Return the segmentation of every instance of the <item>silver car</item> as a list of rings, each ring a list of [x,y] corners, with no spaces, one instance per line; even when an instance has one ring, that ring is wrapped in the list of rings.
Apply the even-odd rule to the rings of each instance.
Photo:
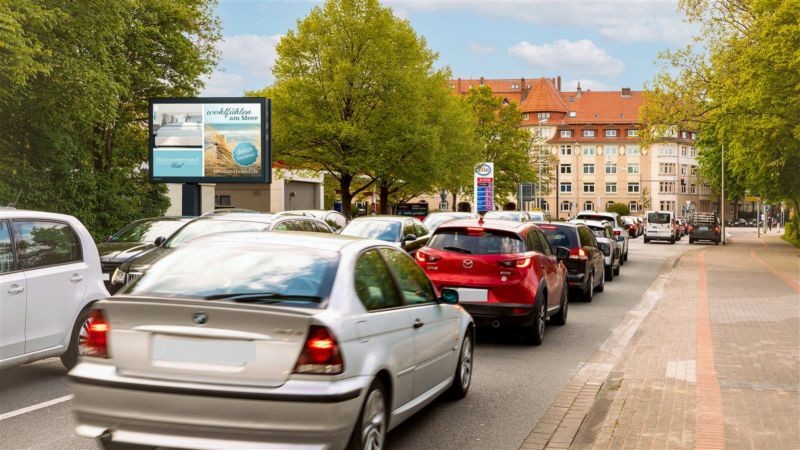
[[[603,254],[604,258],[604,277],[605,281],[613,281],[615,276],[619,276],[622,263],[622,244],[621,237],[615,235],[613,225],[608,221],[603,221],[583,220],[577,219],[569,222],[572,223],[583,223],[592,231],[598,243],[599,248]]]
[[[470,386],[473,363],[474,323],[458,303],[457,292],[446,289],[439,293],[409,255],[385,242],[310,233],[246,233],[216,234],[198,239],[157,260],[150,270],[113,298],[94,303],[80,362],[69,374],[79,435],[98,439],[106,449],[131,444],[175,448],[383,448],[386,433],[446,391],[455,398],[464,398]]]

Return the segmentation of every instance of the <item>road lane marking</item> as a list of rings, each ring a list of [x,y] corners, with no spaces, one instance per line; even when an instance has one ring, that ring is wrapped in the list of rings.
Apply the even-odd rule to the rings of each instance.
[[[708,295],[707,271],[705,257],[708,249],[699,253],[699,278],[698,283],[699,291],[697,312],[696,345],[696,381],[695,445],[695,449],[724,449],[724,435],[723,412],[720,387],[715,364]]]
[[[30,406],[12,411],[4,414],[0,414],[0,421],[8,419],[24,414],[41,409],[46,408],[50,406],[68,401],[73,399],[74,395],[68,395],[54,399]]]

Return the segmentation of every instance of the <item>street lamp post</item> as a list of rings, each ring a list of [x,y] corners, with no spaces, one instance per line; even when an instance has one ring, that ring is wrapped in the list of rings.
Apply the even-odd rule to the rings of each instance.
[[[722,240],[722,244],[726,246],[726,239],[725,235],[726,231],[725,214],[726,205],[725,204],[725,174],[724,151],[724,144],[722,144],[721,149],[721,216]]]
[[[538,172],[537,181],[537,190],[536,194],[537,204],[537,209],[542,211],[542,186],[543,158],[543,149],[544,145],[542,131],[542,124],[547,123],[547,118],[538,120],[537,147]]]

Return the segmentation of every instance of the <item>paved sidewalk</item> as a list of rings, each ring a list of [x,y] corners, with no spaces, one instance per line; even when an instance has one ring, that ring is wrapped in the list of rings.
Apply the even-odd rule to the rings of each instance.
[[[758,239],[755,233],[735,234],[729,246],[699,246],[667,264],[635,310],[631,311],[609,339],[569,382],[523,444],[521,449],[568,448],[584,449],[653,448],[800,449],[800,252],[774,234]]]

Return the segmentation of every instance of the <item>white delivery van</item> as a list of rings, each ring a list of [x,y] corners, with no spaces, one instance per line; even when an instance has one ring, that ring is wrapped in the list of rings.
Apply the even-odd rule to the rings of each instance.
[[[645,228],[644,243],[648,243],[652,240],[664,240],[674,244],[676,240],[676,233],[674,213],[671,211],[646,211],[646,217],[647,223]]]

